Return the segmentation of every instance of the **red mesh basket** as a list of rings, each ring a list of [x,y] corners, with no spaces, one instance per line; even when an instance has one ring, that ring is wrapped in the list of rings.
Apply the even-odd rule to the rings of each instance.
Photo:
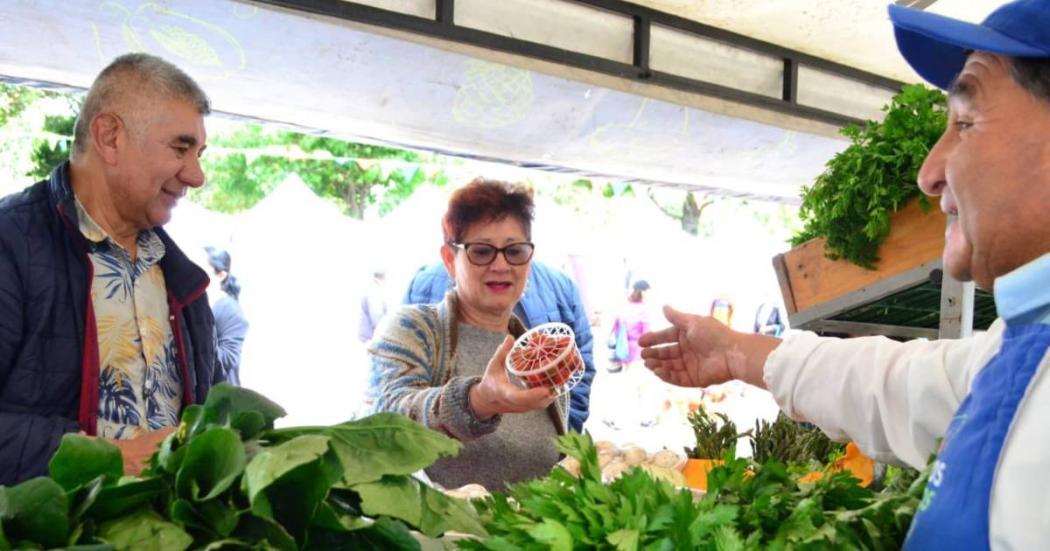
[[[529,388],[542,387],[554,388],[559,395],[566,393],[579,382],[584,372],[584,363],[575,342],[574,333],[567,324],[552,322],[534,327],[519,337],[515,342],[506,359],[506,367],[512,379],[520,386]]]

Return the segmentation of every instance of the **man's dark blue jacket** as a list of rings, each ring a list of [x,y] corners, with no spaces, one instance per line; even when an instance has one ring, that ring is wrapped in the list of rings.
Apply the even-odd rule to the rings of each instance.
[[[12,485],[29,478],[47,473],[47,464],[64,433],[82,431],[93,435],[97,417],[99,358],[93,308],[89,292],[93,275],[86,241],[80,232],[70,183],[68,163],[63,163],[44,181],[0,200],[0,485]],[[223,380],[221,370],[217,369],[213,318],[205,293],[209,276],[188,259],[161,228],[155,229],[167,250],[160,264],[166,281],[173,332],[178,350],[186,403],[201,403],[212,386]]]
[[[561,322],[570,326],[575,334],[576,342],[585,363],[585,373],[582,379],[570,392],[570,411],[569,428],[581,432],[584,423],[589,415],[589,400],[591,383],[595,375],[592,353],[593,343],[589,320],[584,310],[578,289],[567,275],[533,259],[525,290],[515,309],[515,313],[528,328],[549,322]],[[443,264],[439,262],[421,268],[413,278],[403,299],[404,304],[431,304],[441,302],[452,283]]]

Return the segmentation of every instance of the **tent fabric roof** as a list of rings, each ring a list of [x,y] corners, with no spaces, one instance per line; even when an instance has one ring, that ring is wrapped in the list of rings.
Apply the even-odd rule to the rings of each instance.
[[[118,54],[144,50],[171,60],[195,77],[209,93],[217,112],[293,126],[361,141],[391,144],[620,180],[648,182],[788,202],[797,201],[799,187],[810,183],[833,154],[846,146],[830,126],[794,121],[729,102],[661,89],[537,61],[253,3],[233,0],[183,0],[176,4],[118,0],[97,3],[41,0],[5,4],[0,10],[0,78],[85,89],[99,70]],[[842,36],[826,30],[854,29],[853,44],[879,43],[879,63],[866,68],[899,76],[882,2],[869,0],[808,2],[803,10],[790,0],[712,1],[648,0],[651,6],[745,33],[775,35],[758,37],[831,54],[827,42],[844,43]],[[862,64],[861,54],[837,53],[847,63]],[[967,2],[943,0],[935,5],[956,6]],[[428,3],[422,0],[395,0],[402,5]]]
[[[637,4],[796,50],[825,59],[905,82],[921,82],[919,78],[897,53],[886,7],[890,0],[732,0],[631,0]],[[1005,2],[1000,0],[896,0],[896,4],[921,8],[927,11],[977,23]]]

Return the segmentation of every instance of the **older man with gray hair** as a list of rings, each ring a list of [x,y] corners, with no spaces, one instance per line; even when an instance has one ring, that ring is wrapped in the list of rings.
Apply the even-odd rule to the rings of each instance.
[[[206,140],[203,118],[211,111],[206,95],[188,75],[164,60],[145,54],[127,54],[116,59],[99,74],[87,95],[77,121],[72,159],[56,167],[47,179],[0,201],[0,372],[0,485],[11,485],[46,472],[49,459],[64,433],[81,432],[113,440],[121,449],[127,474],[136,474],[179,419],[183,406],[203,401],[209,389],[223,378],[216,366],[214,323],[205,293],[209,277],[182,253],[162,228],[182,195],[205,182],[199,159]]]

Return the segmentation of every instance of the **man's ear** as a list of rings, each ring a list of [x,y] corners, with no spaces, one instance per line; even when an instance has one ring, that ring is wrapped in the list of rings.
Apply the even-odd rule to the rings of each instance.
[[[96,115],[92,120],[89,126],[92,146],[106,163],[111,165],[116,163],[118,150],[122,144],[121,135],[125,129],[123,121],[115,113],[104,112]]]
[[[443,244],[440,250],[441,259],[451,280],[455,281],[455,251],[449,244]]]

